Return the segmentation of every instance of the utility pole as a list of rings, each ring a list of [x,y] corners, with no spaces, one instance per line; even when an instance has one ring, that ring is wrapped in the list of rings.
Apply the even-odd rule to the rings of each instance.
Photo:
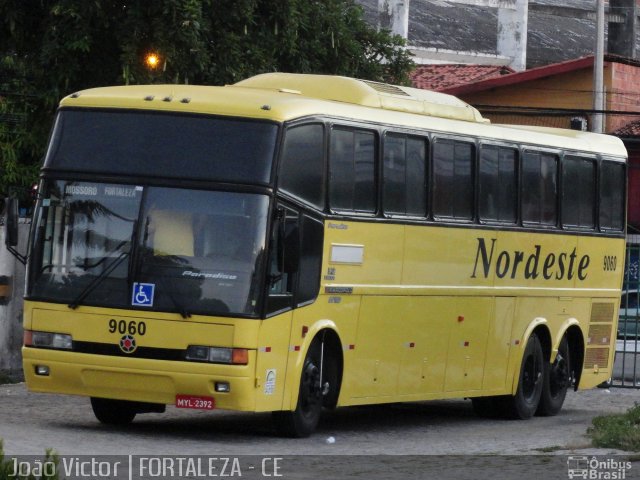
[[[604,0],[596,0],[596,40],[594,58],[593,104],[593,109],[597,111],[604,111],[604,80],[603,76],[604,62],[604,22],[605,18],[604,11]],[[592,132],[599,133],[603,133],[603,125],[604,121],[602,113],[594,113],[592,117]]]
[[[402,36],[406,40],[408,40],[409,28],[409,16],[410,0],[378,0],[378,8],[379,18],[378,27],[384,29],[389,30],[394,34]]]

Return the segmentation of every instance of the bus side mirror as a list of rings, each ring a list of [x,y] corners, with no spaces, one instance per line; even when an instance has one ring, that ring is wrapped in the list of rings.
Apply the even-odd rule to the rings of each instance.
[[[18,243],[18,232],[19,210],[19,203],[17,198],[7,198],[5,202],[6,206],[5,242],[6,247],[15,247]]]

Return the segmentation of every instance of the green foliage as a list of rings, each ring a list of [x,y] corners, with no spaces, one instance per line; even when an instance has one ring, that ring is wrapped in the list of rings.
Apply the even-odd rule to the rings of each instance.
[[[406,85],[413,63],[402,38],[373,28],[364,22],[362,9],[350,0],[167,0],[141,1],[111,0],[0,0],[0,194],[6,194],[11,187],[25,187],[35,180],[56,106],[61,97],[78,90],[102,85],[156,83],[193,83],[215,85],[232,83],[256,74],[273,71],[333,74]],[[160,60],[156,68],[149,68],[144,61],[148,53],[156,53]]]
[[[17,381],[15,377],[4,371],[0,371],[0,385],[5,384],[10,384],[17,383]]]
[[[32,473],[28,475],[13,475],[15,468],[13,459],[9,459],[5,458],[2,439],[0,439],[0,480],[59,480],[59,456],[52,450],[48,449],[43,460],[41,461],[42,465],[46,463],[55,465],[53,474],[49,474],[51,469],[42,469],[42,472],[39,472],[37,476]],[[34,461],[34,467],[36,466]]]
[[[592,442],[595,447],[610,448],[615,448],[628,451],[640,452],[640,405],[637,404],[625,413],[598,417],[593,419],[593,427],[590,427],[587,432],[592,438]]]

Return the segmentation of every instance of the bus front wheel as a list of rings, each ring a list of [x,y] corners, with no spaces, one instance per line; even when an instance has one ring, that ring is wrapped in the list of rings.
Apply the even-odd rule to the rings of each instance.
[[[91,404],[95,417],[102,423],[112,425],[125,425],[131,423],[138,412],[135,403],[127,401],[91,397]]]
[[[568,388],[571,382],[570,355],[568,342],[565,336],[560,343],[555,361],[552,364],[545,362],[543,382],[543,387],[539,406],[536,414],[543,416],[552,416],[557,414],[561,409],[565,399]]]
[[[510,417],[520,419],[527,419],[533,416],[538,408],[543,389],[544,379],[544,358],[541,344],[537,335],[534,332],[528,339],[523,356],[517,390],[514,396],[507,397],[507,412]]]
[[[332,388],[336,388],[335,384],[336,380],[332,374],[336,370],[332,366],[332,360],[325,357],[324,342],[317,338],[311,345],[305,359],[302,370],[299,388],[298,400],[294,411],[273,412],[273,420],[280,435],[296,438],[308,437],[316,428],[319,422],[323,406],[324,397],[329,394]]]

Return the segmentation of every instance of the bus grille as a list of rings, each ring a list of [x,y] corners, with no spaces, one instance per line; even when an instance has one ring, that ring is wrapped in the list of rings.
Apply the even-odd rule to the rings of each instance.
[[[590,325],[587,343],[590,345],[596,346],[609,345],[611,338],[612,325],[611,324],[607,325]]]
[[[586,348],[586,354],[584,364],[584,369],[591,369],[597,366],[599,368],[608,368],[609,348]]]
[[[383,83],[364,80],[362,82],[377,91],[383,93],[396,95],[403,96],[411,96],[403,90],[395,85],[391,85]]]
[[[613,321],[614,309],[614,303],[593,303],[591,313],[591,323],[596,322],[610,323]]]

